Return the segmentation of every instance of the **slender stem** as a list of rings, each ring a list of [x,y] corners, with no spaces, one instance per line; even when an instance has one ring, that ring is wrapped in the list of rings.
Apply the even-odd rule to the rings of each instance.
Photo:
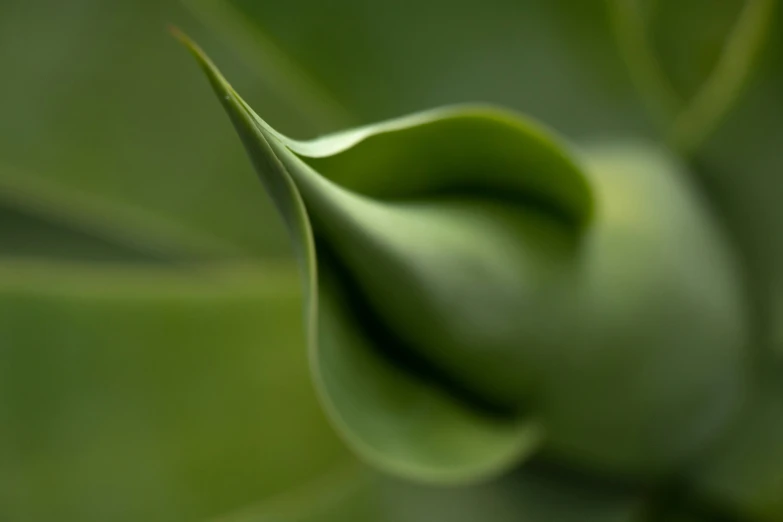
[[[685,103],[678,94],[661,66],[651,43],[648,39],[645,21],[636,0],[608,0],[609,12],[619,47],[630,73],[632,80],[652,115],[663,128],[667,128],[674,117]]]
[[[742,12],[732,31],[712,72],[695,95],[677,116],[670,131],[670,140],[677,149],[686,152],[694,151],[717,127],[719,123],[737,101],[752,72],[755,59],[763,47],[777,0],[747,0]]]
[[[708,77],[690,99],[683,101],[674,88],[668,76],[660,64],[656,53],[649,39],[648,31],[637,0],[607,0],[619,45],[635,84],[656,120],[665,127],[667,140],[674,148],[684,153],[691,153],[706,140],[737,101],[752,72],[756,57],[762,48],[772,19],[777,0],[746,0],[745,5],[726,42],[717,63]]]

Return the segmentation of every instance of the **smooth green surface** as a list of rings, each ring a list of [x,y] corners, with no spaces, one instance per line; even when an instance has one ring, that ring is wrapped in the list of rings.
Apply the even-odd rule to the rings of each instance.
[[[415,486],[409,483],[393,482],[386,487],[388,503],[386,507],[394,522],[427,522],[433,520],[452,520],[456,522],[472,522],[478,520],[490,522],[634,522],[648,521],[647,505],[643,494],[630,488],[623,490],[593,480],[576,477],[553,470],[539,468],[514,472],[499,480],[461,488],[441,488]]]
[[[744,3],[754,3],[741,0],[724,1],[718,4],[703,0],[643,0],[640,4],[647,7],[646,20],[652,47],[660,59],[663,71],[671,80],[672,87],[682,99],[688,99],[694,95],[714,70],[725,47],[727,38],[740,15]],[[703,16],[707,12],[711,13],[709,17]]]
[[[759,334],[759,344],[762,350],[783,355],[783,271],[783,208],[780,204],[780,195],[783,191],[783,157],[780,153],[780,145],[783,134],[783,107],[779,96],[783,89],[783,10],[778,4],[768,42],[747,93],[716,134],[696,156],[701,176],[715,204],[723,211],[724,221],[739,246],[748,266],[748,277],[752,285],[757,303]]]
[[[524,419],[493,418],[464,404],[433,384],[409,374],[380,357],[372,340],[363,336],[355,318],[350,317],[350,309],[340,298],[339,288],[323,272],[319,282],[319,324],[317,353],[313,354],[313,368],[327,402],[332,418],[350,446],[373,465],[410,480],[439,483],[473,482],[506,470],[538,448],[542,437],[541,427],[535,422]]]
[[[222,122],[220,108],[199,106],[198,101],[209,93],[166,30],[168,23],[193,23],[177,0],[123,0],[116,2],[77,0],[67,3],[6,0],[0,3],[0,56],[4,77],[0,90],[0,200],[46,210],[57,221],[78,221],[86,228],[98,228],[111,237],[130,236],[135,242],[150,242],[158,252],[177,244],[190,255],[209,258],[289,257],[284,231],[262,193],[256,190],[257,182],[233,136],[209,130]],[[314,132],[306,122],[297,122],[283,106],[272,100],[261,106],[272,114],[285,115],[290,128],[301,132]],[[248,90],[263,97],[266,91],[246,69],[236,73],[237,81]],[[266,229],[254,224],[272,222]]]
[[[539,427],[504,428],[470,415],[471,402],[460,420],[439,395],[445,391],[464,403],[463,392],[489,404],[541,420],[549,453],[604,472],[627,474],[668,473],[717,437],[740,409],[748,364],[745,298],[738,264],[705,205],[674,160],[654,148],[625,144],[585,150],[586,175],[556,141],[531,124],[492,112],[433,111],[304,143],[293,141],[271,129],[243,102],[197,46],[180,35],[199,61],[236,128],[264,185],[288,224],[299,255],[307,289],[313,370],[335,421],[358,452],[390,471],[431,480],[466,480],[509,465],[537,447]],[[397,377],[401,368],[414,378],[441,390],[428,390]],[[335,280],[316,292],[318,271]],[[391,358],[386,369],[374,361],[381,354]]]
[[[672,125],[685,100],[714,80],[696,115],[706,115],[707,128],[692,127],[702,184],[751,265],[749,272],[762,305],[765,337],[783,338],[783,271],[783,217],[779,212],[781,109],[779,97],[783,89],[783,15],[779,0],[729,0],[718,4],[703,0],[599,0],[449,1],[401,2],[365,10],[363,0],[340,0],[333,9],[309,0],[273,3],[244,0],[186,0],[185,5],[244,57],[248,66],[279,70],[276,60],[266,61],[270,50],[308,75],[321,94],[352,110],[357,124],[445,104],[481,101],[500,104],[532,115],[575,139],[591,139],[643,134],[661,137],[673,132]],[[267,113],[265,97],[248,96],[254,107],[278,128],[288,122]],[[324,19],[355,30],[333,32]],[[677,92],[666,94],[667,86],[676,85]],[[346,122],[340,119],[329,130],[335,130]],[[719,76],[714,74],[719,63],[724,63]]]
[[[717,448],[715,453],[710,455],[690,473],[696,491],[717,504],[737,512],[747,512],[760,520],[775,521],[783,519],[783,427],[783,379],[780,371],[773,369],[766,372],[763,380],[759,382],[751,398],[746,412]]]
[[[328,3],[310,0],[295,0],[274,3],[251,0],[185,0],[184,5],[191,9],[205,25],[215,30],[251,66],[280,71],[293,66],[309,80],[281,86],[282,98],[299,91],[300,82],[318,91],[317,100],[329,100],[347,109],[352,119],[338,118],[327,131],[378,121],[449,104],[489,102],[518,110],[573,136],[650,132],[650,126],[623,63],[622,52],[616,47],[605,0],[436,0],[369,3],[364,0],[338,0]],[[287,123],[265,111],[263,98],[254,98],[242,88],[249,101],[275,128]],[[300,97],[293,115],[312,114],[311,97]]]
[[[257,266],[250,257],[291,258],[283,230],[232,136],[207,130],[223,117],[218,107],[199,109],[195,100],[210,93],[203,82],[188,82],[199,77],[165,29],[168,22],[188,20],[175,1],[120,1],[28,2],[0,1],[0,55],[4,70],[0,92],[0,376],[0,519],[7,522],[204,521],[293,489],[352,459],[326,422],[312,389],[301,326],[300,291],[295,269],[285,263]],[[233,260],[219,267],[183,265],[195,261]],[[288,118],[291,128],[312,132],[307,124]]]
[[[369,341],[348,333],[339,315],[331,318],[333,301],[325,301],[324,310],[318,308],[323,295],[316,275],[319,270],[310,220],[300,192],[306,167],[273,133],[261,125],[201,50],[183,35],[175,32],[194,54],[207,75],[236,128],[261,179],[288,226],[298,256],[305,288],[305,313],[313,377],[335,424],[352,446],[366,458],[382,467],[412,478],[441,482],[459,482],[501,472],[537,446],[540,439],[538,424],[512,418],[496,419],[476,411],[452,397],[430,389],[428,384],[375,360],[379,355],[373,350],[363,350],[361,345]],[[330,339],[324,343],[324,330]],[[319,183],[318,179],[310,177],[310,182]],[[302,170],[291,171],[298,164]]]
[[[551,336],[538,373],[550,377],[542,380],[539,392],[545,426],[550,434],[554,450],[601,469],[663,471],[683,463],[712,443],[739,412],[747,385],[751,355],[746,294],[737,257],[684,167],[665,150],[636,143],[597,144],[584,149],[588,175],[596,191],[596,225],[586,231],[563,311],[563,331]]]
[[[379,4],[362,0],[261,2],[253,0],[202,0],[198,18],[233,45],[228,53],[195,29],[185,10],[170,0],[77,0],[70,2],[0,1],[0,51],[5,79],[0,85],[0,201],[0,249],[4,255],[91,261],[75,286],[101,285],[102,263],[146,264],[207,258],[289,257],[284,231],[233,137],[225,132],[224,118],[216,104],[202,103],[209,90],[165,32],[166,23],[183,24],[214,51],[236,86],[275,127],[297,136],[308,136],[447,103],[485,101],[523,110],[575,138],[637,134],[664,136],[671,113],[651,115],[660,132],[644,116],[643,103],[650,93],[644,79],[631,86],[635,63],[623,63],[628,42],[615,39],[606,0],[427,0]],[[780,211],[783,65],[780,1],[643,0],[626,5],[658,6],[657,18],[648,19],[656,56],[671,81],[687,93],[695,92],[736,23],[739,4],[774,7],[765,17],[767,28],[749,65],[731,68],[738,76],[716,83],[731,103],[708,105],[707,115],[717,114],[714,138],[696,153],[698,183],[739,249],[752,290],[754,347],[764,365],[783,354],[783,215]],[[740,487],[721,489],[721,503],[747,509],[747,484],[763,478],[764,464],[777,462],[773,450],[761,452]],[[215,15],[214,5],[240,13],[242,32],[226,17]],[[138,464],[127,461],[104,474],[111,483]],[[140,510],[157,502],[154,496],[127,494]],[[76,512],[91,503],[93,498],[75,494],[68,501]],[[306,88],[292,88],[292,69],[304,73]],[[67,266],[51,264],[44,270],[53,277],[68,271]],[[256,48],[256,42],[271,43],[278,60],[267,60],[269,47]],[[45,505],[46,494],[32,491],[29,501]],[[0,438],[21,428],[13,424],[0,431]],[[102,327],[98,321],[82,325],[87,332]],[[428,512],[434,517],[449,506],[442,504]],[[39,382],[30,378],[24,388],[33,390]],[[182,321],[179,336],[194,326]],[[17,279],[19,271],[11,270],[2,277]],[[695,71],[684,68],[683,63],[699,63]],[[477,518],[467,505],[461,511]]]
[[[502,522],[630,522],[648,521],[648,512],[642,496],[630,489],[620,490],[544,469],[512,473],[506,477],[477,485],[457,487],[429,486],[388,478],[363,469],[347,468],[307,486],[297,495],[284,496],[254,505],[222,518],[221,522],[428,522],[432,520]]]
[[[342,467],[280,495],[249,504],[219,518],[220,522],[393,522],[387,514],[380,495],[378,477],[368,470],[355,465]]]
[[[99,521],[159,521],[198,520],[215,516],[307,482],[349,458],[325,421],[310,384],[301,329],[300,297],[295,273],[287,267],[232,267],[175,272],[159,269],[96,268],[81,264],[61,265],[56,271],[50,263],[0,264],[0,424],[0,512],[3,520],[24,522],[60,520]]]
[[[673,147],[685,153],[690,153],[702,146],[740,99],[756,68],[758,56],[768,43],[770,33],[773,29],[777,0],[730,0],[717,4],[701,0],[610,0],[607,4],[616,34],[629,71],[643,100],[661,127],[661,131]]]

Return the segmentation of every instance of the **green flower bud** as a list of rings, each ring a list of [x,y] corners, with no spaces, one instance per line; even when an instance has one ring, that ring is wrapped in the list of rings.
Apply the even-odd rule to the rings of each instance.
[[[307,142],[296,142],[269,128],[230,87],[202,53],[190,43],[239,132],[258,173],[290,229],[304,273],[313,373],[324,403],[339,430],[360,453],[385,469],[426,480],[459,481],[495,473],[538,453],[582,467],[623,474],[663,474],[698,453],[735,418],[744,390],[746,332],[743,290],[733,256],[685,172],[660,149],[638,144],[595,146],[573,153],[547,130],[523,118],[491,108],[463,107],[440,109]]]

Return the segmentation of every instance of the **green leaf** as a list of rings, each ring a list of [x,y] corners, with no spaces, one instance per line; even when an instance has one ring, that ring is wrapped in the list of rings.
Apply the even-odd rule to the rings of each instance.
[[[364,458],[381,469],[421,481],[445,483],[471,481],[504,471],[537,447],[541,439],[541,429],[536,423],[494,418],[473,409],[426,382],[395,367],[381,357],[367,339],[357,332],[357,323],[346,316],[344,304],[334,299],[338,288],[329,285],[322,274],[318,296],[319,316],[319,329],[313,364],[316,381],[325,397],[327,409],[350,445]]]
[[[709,0],[612,0],[609,4],[619,42],[638,89],[661,123],[671,143],[681,151],[692,152],[702,144],[736,103],[750,78],[768,34],[777,0],[724,1],[717,5]]]
[[[310,482],[272,498],[243,507],[233,512],[222,515],[214,521],[217,522],[392,522],[382,501],[379,478],[367,469],[354,465],[341,467]]]
[[[630,489],[620,489],[545,469],[519,471],[483,484],[467,486],[433,486],[392,479],[364,470],[343,470],[293,494],[241,510],[236,514],[219,518],[221,522],[428,522],[434,520],[447,520],[455,522],[515,522],[521,520],[528,522],[640,522],[648,520],[643,497]]]
[[[306,313],[313,369],[317,383],[333,419],[346,438],[361,455],[385,469],[424,480],[443,482],[462,481],[500,472],[537,446],[540,439],[540,429],[535,422],[524,422],[514,419],[497,419],[477,412],[427,383],[398,369],[382,360],[376,350],[366,348],[367,340],[355,334],[356,325],[345,326],[343,321],[354,319],[341,317],[327,291],[316,279],[316,258],[310,222],[299,190],[307,168],[277,136],[260,124],[200,50],[184,36],[179,35],[199,60],[238,131],[262,180],[289,227],[303,268],[307,300]],[[366,132],[329,139],[313,146],[314,155],[336,153],[356,141],[355,137],[370,134]],[[582,195],[582,213],[589,208],[589,197]],[[565,158],[559,157],[564,169],[574,169]],[[579,195],[579,179],[570,193]],[[296,183],[291,165],[298,169]]]
[[[783,208],[780,204],[780,196],[783,192],[783,157],[780,153],[780,145],[783,134],[783,107],[780,102],[780,94],[783,90],[783,18],[779,1],[770,25],[768,42],[759,60],[757,73],[746,94],[718,131],[696,156],[700,174],[716,207],[720,209],[725,223],[742,253],[757,314],[757,350],[766,365],[772,359],[783,360]]]
[[[311,386],[301,328],[301,298],[294,266],[229,266],[175,271],[161,266],[136,267],[28,260],[14,263],[0,262],[0,436],[0,510],[4,520],[104,522],[204,520],[298,487],[352,460],[326,421]]]
[[[83,224],[85,229],[100,229],[106,224],[121,224],[108,233],[160,249],[169,241],[184,247],[190,257],[237,259],[262,256],[289,256],[284,228],[278,223],[272,206],[253,188],[258,183],[233,137],[211,131],[223,116],[218,107],[195,107],[193,102],[208,92],[195,70],[182,63],[180,51],[164,28],[174,20],[187,21],[187,12],[174,0],[149,3],[126,0],[110,5],[94,0],[75,0],[67,5],[49,1],[35,6],[23,0],[10,0],[0,3],[0,55],[7,80],[0,85],[0,165],[0,199],[18,198],[25,207],[51,212],[50,219]],[[267,99],[268,91],[237,70],[236,76],[247,79],[241,85]],[[261,107],[270,114],[290,115],[274,97]],[[287,127],[304,133],[315,131],[305,123],[286,116]],[[263,230],[249,224],[267,221],[271,224]]]
[[[547,451],[605,471],[648,474],[667,471],[711,440],[736,412],[744,378],[745,310],[736,264],[705,207],[675,161],[655,148],[626,144],[585,150],[586,170],[579,166],[558,142],[533,124],[495,110],[463,108],[440,109],[303,143],[279,135],[254,114],[195,45],[182,37],[196,56],[235,125],[264,184],[288,224],[302,265],[308,298],[307,314],[314,373],[332,417],[358,451],[381,467],[404,475],[439,481],[476,479],[509,466],[537,449],[543,424]]]
[[[390,517],[391,522],[428,522],[432,520],[447,520],[457,522],[473,522],[479,520],[489,522],[647,522],[647,507],[643,496],[631,488],[618,488],[591,478],[577,477],[544,467],[534,466],[515,472],[497,480],[468,487],[424,487],[398,482],[385,483],[386,512]]]
[[[35,216],[31,216],[16,209],[0,206],[0,235],[4,239],[0,247],[0,258],[53,258],[77,260],[93,260],[103,262],[149,263],[159,261],[153,256],[149,256],[110,241],[106,241],[56,223],[52,223]]]
[[[301,92],[301,70],[306,72],[308,88],[318,88],[315,96],[298,100],[290,113],[300,115],[325,98],[347,108],[354,125],[373,122],[433,107],[482,101],[516,109],[557,127],[570,135],[649,133],[650,129],[613,38],[603,0],[487,0],[428,0],[424,2],[404,1],[374,5],[370,10],[363,0],[336,0],[327,5],[317,0],[296,0],[274,3],[261,3],[250,0],[183,0],[183,4],[245,59],[248,67],[290,93]],[[268,112],[265,99],[254,97],[242,88],[256,109],[278,128],[287,121]],[[275,72],[266,74],[267,64],[281,62],[297,71],[287,80]],[[339,121],[333,120],[328,132],[343,128]]]
[[[253,65],[252,69],[258,72],[277,98],[283,100],[316,130],[325,132],[355,123],[351,111],[336,100],[332,93],[307,71],[302,68],[271,39],[261,32],[255,30],[253,22],[234,9],[230,3],[211,0],[186,0],[182,2],[200,21],[209,26],[218,26],[232,41],[233,46],[246,60]]]
[[[613,473],[659,474],[683,464],[712,442],[738,414],[749,374],[749,313],[739,262],[698,189],[688,178],[689,173],[676,157],[657,147],[631,141],[603,141],[583,148],[584,164],[596,197],[595,223],[585,231],[576,263],[576,276],[568,280],[561,319],[563,328],[550,335],[538,374],[551,377],[541,382],[539,412],[548,434],[551,451],[562,458]]]
[[[213,260],[228,256],[242,257],[242,250],[228,242],[178,225],[140,208],[110,200],[70,187],[65,183],[57,183],[35,174],[0,164],[0,209],[6,217],[2,221],[3,232],[7,240],[3,245],[0,255],[17,257],[31,256],[41,258],[79,257],[96,261],[163,262],[183,261],[188,259]]]
[[[711,452],[689,474],[695,493],[707,499],[713,504],[758,520],[773,522],[783,518],[783,379],[780,371],[776,369],[765,373],[758,383],[743,415],[715,449]]]

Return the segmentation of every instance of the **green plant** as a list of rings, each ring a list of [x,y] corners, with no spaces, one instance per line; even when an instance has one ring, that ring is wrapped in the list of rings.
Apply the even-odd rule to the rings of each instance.
[[[4,74],[0,87],[0,465],[0,520],[12,522],[185,522],[212,520],[239,522],[539,522],[778,521],[781,479],[783,316],[783,157],[783,24],[777,0],[289,0],[114,0],[5,0],[0,3],[0,53]],[[481,210],[467,216],[462,207],[446,220],[475,228],[484,215],[503,222],[507,206],[526,215],[512,225],[530,233],[533,219],[556,237],[513,234],[532,248],[514,251],[544,281],[556,279],[576,243],[590,237],[601,222],[602,196],[593,180],[600,163],[657,164],[661,177],[683,178],[691,208],[721,234],[715,244],[739,264],[745,317],[746,348],[748,378],[738,414],[729,427],[704,435],[704,449],[684,463],[644,462],[595,462],[554,450],[538,395],[520,406],[494,404],[469,363],[458,379],[446,378],[450,359],[418,348],[403,358],[373,358],[382,329],[372,329],[372,346],[356,351],[361,368],[346,384],[374,376],[356,399],[379,423],[343,425],[337,438],[316,398],[301,323],[303,285],[283,226],[216,103],[207,103],[207,84],[162,27],[174,20],[208,46],[234,84],[263,118],[288,135],[309,137],[446,105],[454,109],[426,113],[433,135],[454,135],[454,124],[498,132],[511,126],[515,144],[541,135],[540,120],[567,138],[545,131],[537,149],[551,159],[547,173],[560,172],[570,196],[542,185],[518,187],[497,212],[470,198]],[[423,129],[408,119],[394,133],[382,133],[331,158],[299,158],[323,176],[382,202],[412,182],[381,187],[375,176],[345,179],[331,172],[372,143],[418,143]],[[320,314],[345,309],[331,302],[361,295],[343,282],[354,270],[320,243],[317,261],[333,274],[319,273]],[[405,414],[404,404],[452,407],[450,430]],[[444,204],[458,194],[414,198],[410,206]],[[431,446],[399,429],[407,424],[436,438]],[[471,105],[476,99],[512,109],[531,118]],[[472,136],[462,152],[491,150]],[[585,177],[588,198],[577,197],[579,185],[566,180]],[[621,387],[614,386],[612,403],[628,403]],[[416,211],[440,219],[444,207]],[[490,243],[491,236],[473,233],[474,242]],[[328,416],[347,415],[345,401]],[[327,316],[319,326],[323,329],[339,323]],[[702,372],[721,370],[719,360]],[[211,31],[192,24],[192,14]],[[718,396],[707,401],[731,407]]]
[[[573,149],[534,122],[490,107],[462,106],[439,109],[302,142],[289,139],[266,124],[230,86],[196,44],[177,32],[199,61],[236,128],[258,174],[289,229],[302,272],[312,373],[327,411],[349,445],[369,463],[413,481],[448,484],[480,482],[532,460],[528,466],[566,466],[598,483],[607,478],[623,481],[637,508],[624,513],[621,518],[732,515],[770,521],[783,519],[778,437],[753,424],[759,416],[764,424],[783,396],[753,361],[751,307],[739,259],[685,167],[662,148],[625,139]],[[713,114],[700,123],[675,123],[673,141],[689,149],[718,118]],[[772,449],[768,462],[758,462],[746,439],[763,435],[765,451]],[[781,422],[769,425],[778,434]]]

